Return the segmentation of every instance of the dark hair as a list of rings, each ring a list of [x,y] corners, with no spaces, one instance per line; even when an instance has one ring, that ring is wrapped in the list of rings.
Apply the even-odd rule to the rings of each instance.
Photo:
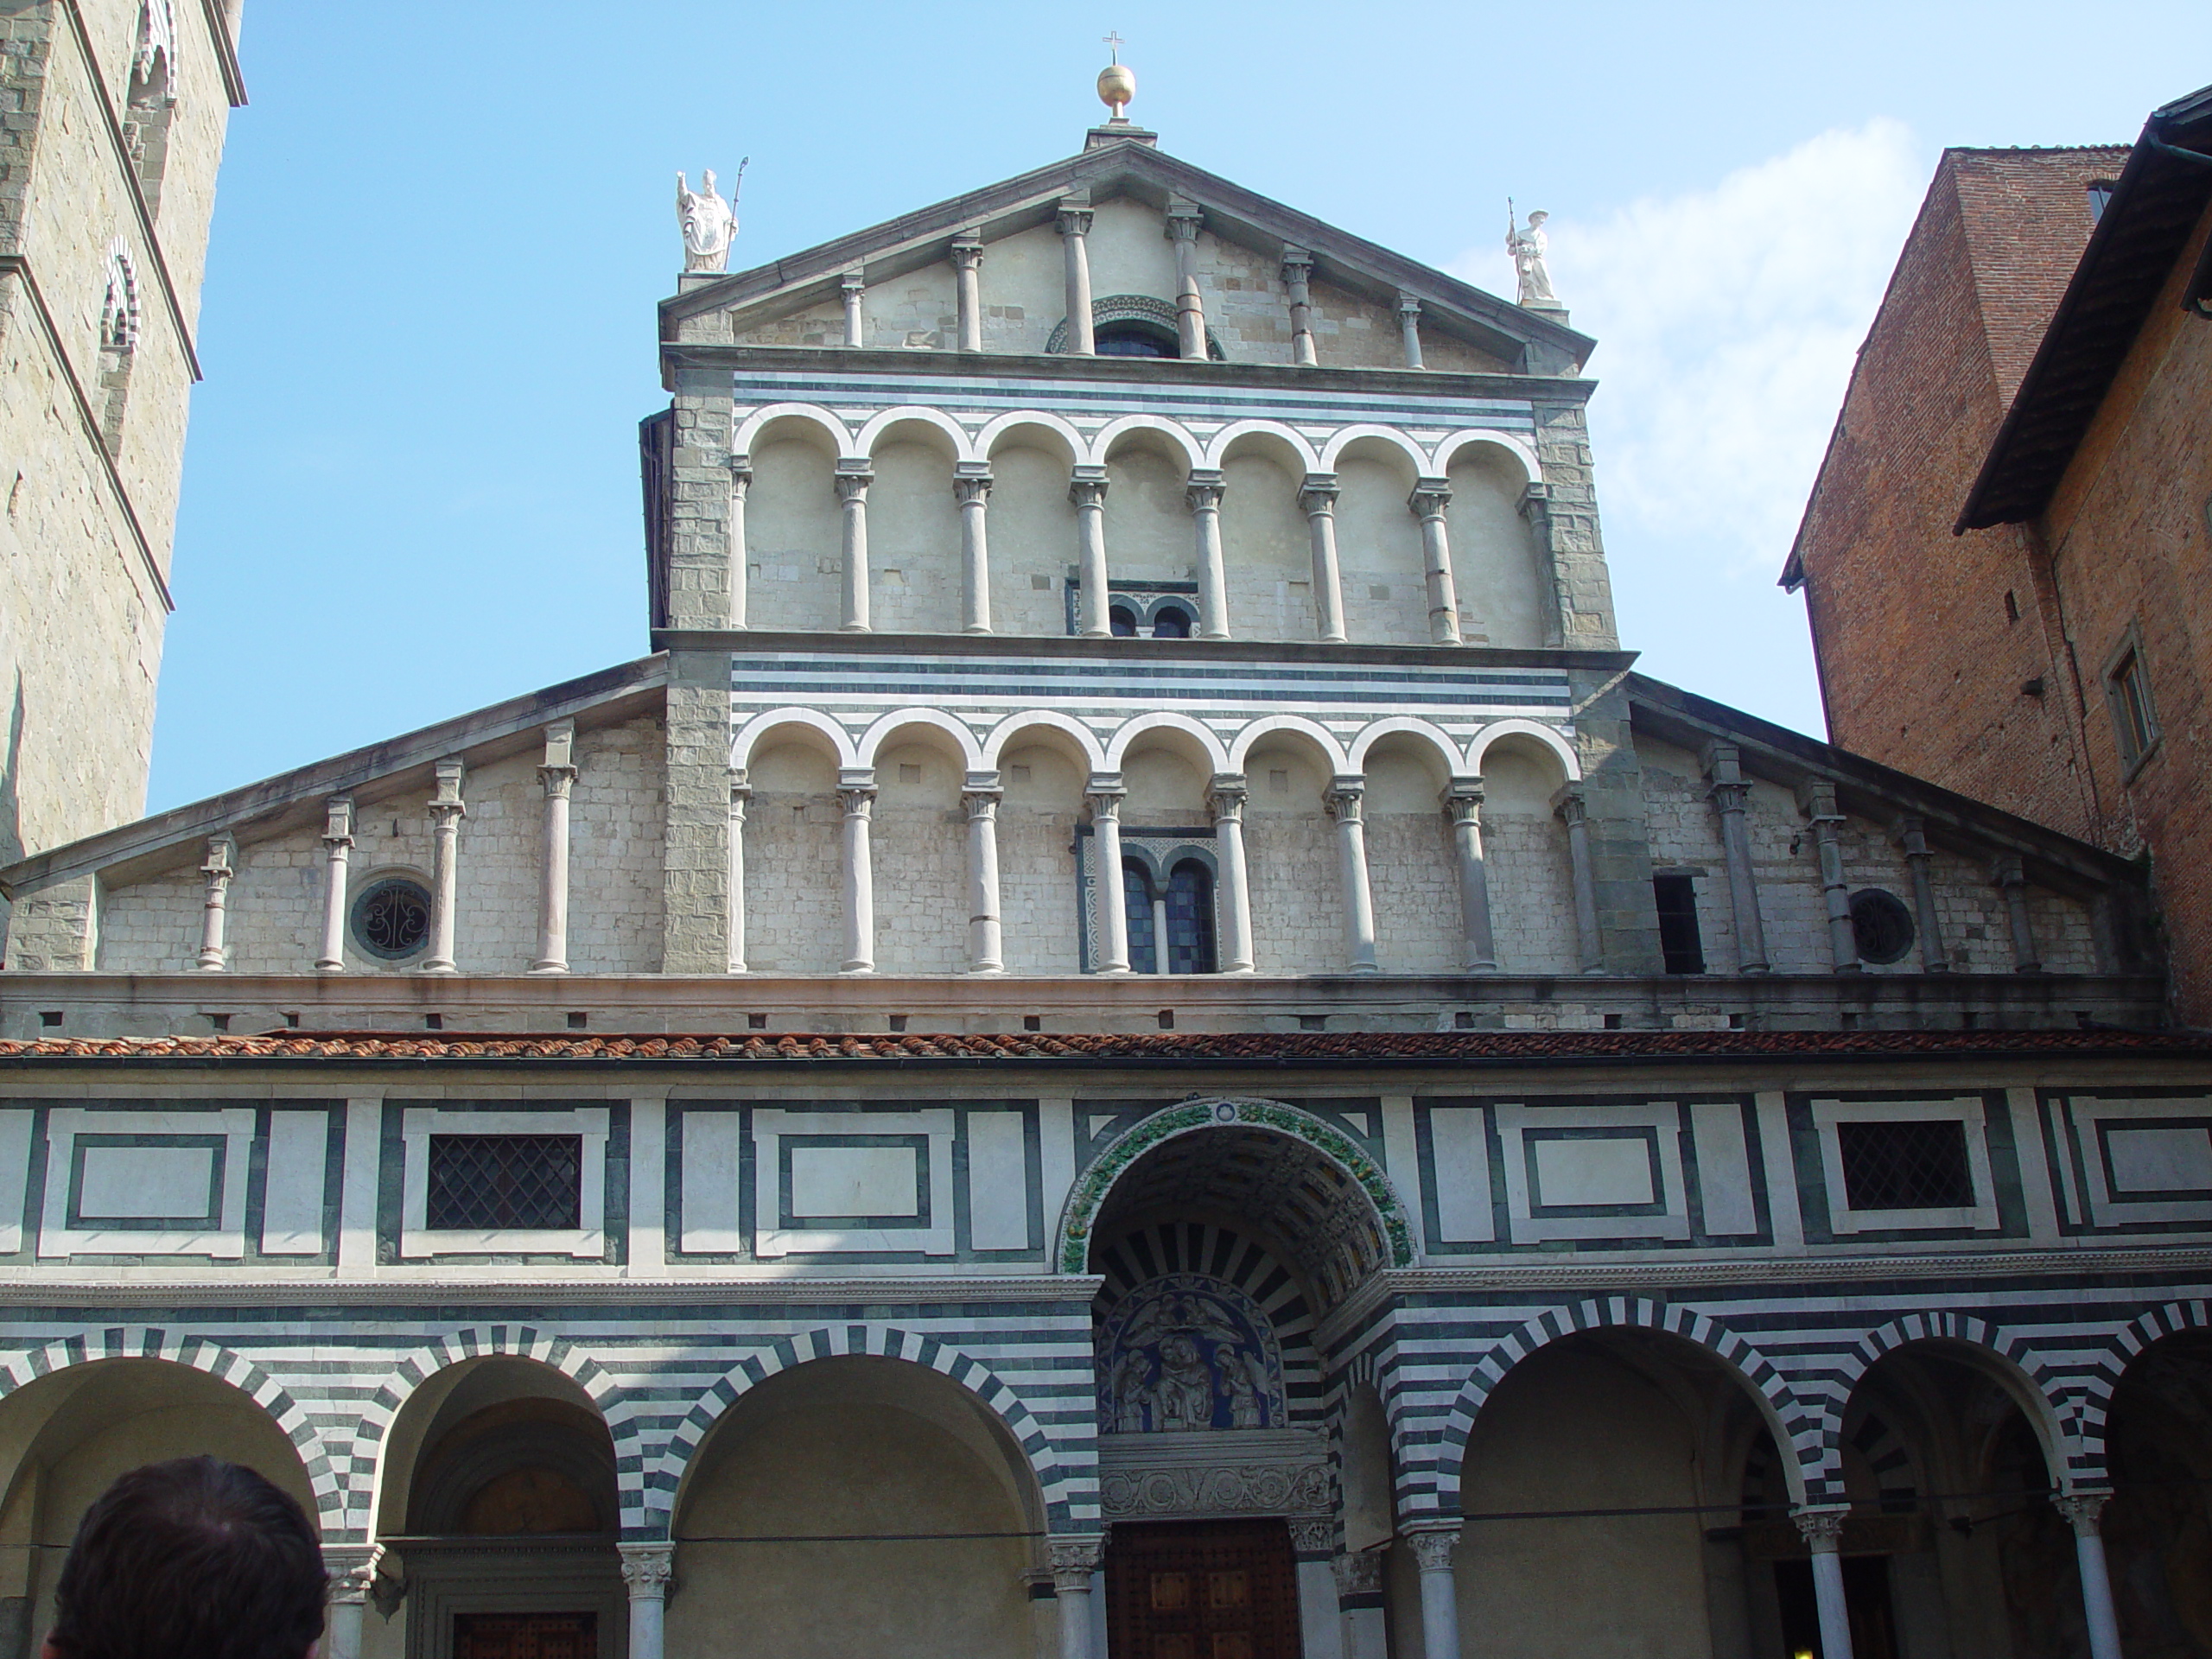
[[[301,1659],[323,1630],[327,1579],[315,1531],[297,1502],[251,1469],[203,1456],[153,1464],[121,1475],[86,1512],[59,1578],[52,1643],[70,1659]]]

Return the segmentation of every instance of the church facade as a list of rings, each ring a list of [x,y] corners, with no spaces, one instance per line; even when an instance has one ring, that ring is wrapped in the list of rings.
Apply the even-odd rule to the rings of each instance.
[[[2203,1486],[2212,1476],[2212,1046],[2160,1026],[2164,987],[2142,870],[2090,847],[1637,674],[1615,632],[1585,416],[1592,342],[1525,270],[1522,304],[1485,294],[1183,163],[1118,118],[1068,160],[747,272],[720,270],[721,215],[686,202],[695,257],[660,314],[669,409],[642,425],[651,655],[19,861],[0,995],[0,1637],[29,1652],[76,1513],[113,1472],[157,1454],[216,1450],[286,1481],[319,1517],[335,1574],[332,1659],[683,1658],[719,1652],[1443,1659],[1585,1650],[1737,1659],[2212,1656]]]

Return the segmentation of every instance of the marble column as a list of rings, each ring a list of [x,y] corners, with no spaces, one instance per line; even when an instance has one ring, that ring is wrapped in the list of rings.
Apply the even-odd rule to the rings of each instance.
[[[621,1573],[628,1595],[628,1659],[664,1659],[665,1601],[671,1584],[674,1544],[661,1542],[626,1542],[618,1544]]]
[[[728,507],[728,608],[727,624],[734,631],[748,627],[749,565],[746,532],[746,506],[753,474],[749,455],[733,454],[728,460],[729,480]]]
[[[1460,644],[1456,594],[1446,513],[1452,494],[1449,484],[1444,478],[1419,478],[1408,499],[1408,509],[1421,520],[1431,643],[1451,645]]]
[[[861,272],[847,272],[840,282],[844,312],[845,346],[856,349],[864,344],[864,320],[862,306],[866,286]]]
[[[1310,281],[1313,266],[1312,255],[1304,250],[1287,245],[1283,251],[1281,276],[1287,293],[1292,329],[1294,361],[1300,365],[1317,365],[1318,355],[1312,325]]]
[[[1217,469],[1194,469],[1189,475],[1185,498],[1194,519],[1199,605],[1198,638],[1222,640],[1230,638],[1226,606],[1225,576],[1220,523],[1220,507],[1225,487],[1224,474]]]
[[[1932,883],[1933,855],[1926,838],[1923,819],[1910,815],[1897,820],[1895,835],[1908,865],[1913,891],[1923,972],[1945,973],[1952,969]]]
[[[1345,1659],[1389,1659],[1384,1578],[1385,1550],[1378,1548],[1338,1555],[1335,1566]]]
[[[1076,355],[1096,355],[1086,238],[1095,217],[1085,196],[1058,209],[1057,222],[1063,245],[1066,325],[1065,353]]]
[[[837,792],[842,810],[842,891],[845,923],[845,957],[839,970],[848,975],[874,973],[874,931],[871,834],[872,809],[877,794],[873,768],[848,768],[839,772]]]
[[[1551,799],[1554,810],[1564,823],[1567,838],[1577,927],[1580,971],[1587,975],[1605,972],[1604,947],[1597,902],[1595,877],[1586,817],[1586,796],[1581,782],[1573,780],[1556,791]]]
[[[1085,637],[1109,637],[1111,632],[1109,608],[1109,578],[1103,505],[1108,485],[1107,470],[1103,465],[1079,465],[1075,467],[1068,493],[1077,512],[1080,632]]]
[[[867,493],[874,475],[868,461],[846,460],[839,462],[832,482],[841,502],[842,575],[841,626],[846,632],[870,632],[870,579],[868,547]]]
[[[1059,1659],[1094,1659],[1091,1635],[1092,1617],[1091,1604],[1093,1578],[1103,1560],[1103,1537],[1094,1535],[1056,1535],[1046,1541],[1059,1612]]]
[[[1800,1510],[1791,1517],[1808,1543],[1810,1554],[1822,1659],[1853,1659],[1852,1638],[1840,1550],[1840,1536],[1847,1511],[1846,1508]]]
[[[1741,768],[1739,751],[1731,744],[1714,744],[1707,747],[1704,757],[1709,796],[1719,816],[1730,893],[1739,971],[1749,976],[1770,972],[1747,822],[1750,783]]]
[[[728,833],[728,971],[734,975],[747,974],[744,828],[752,791],[745,768],[730,768]]]
[[[980,271],[983,258],[983,249],[979,236],[972,230],[956,238],[950,245],[950,257],[956,271],[957,289],[957,345],[961,352],[979,353],[982,350],[982,321],[980,292]]]
[[[1423,1650],[1432,1659],[1457,1659],[1460,1653],[1456,1588],[1452,1566],[1461,1524],[1456,1516],[1433,1526],[1408,1530],[1404,1535],[1418,1562]]]
[[[327,799],[326,829],[321,842],[325,850],[325,877],[321,950],[315,966],[319,973],[341,973],[345,970],[345,944],[346,934],[350,854],[353,844],[353,804],[350,797],[340,796]]]
[[[2028,900],[2027,887],[2022,861],[2016,855],[2003,855],[1993,861],[1990,880],[2002,891],[2006,906],[2016,974],[2037,974],[2043,971]]]
[[[1173,242],[1177,272],[1177,320],[1180,356],[1186,360],[1205,360],[1209,357],[1202,298],[1197,275],[1197,238],[1204,220],[1202,212],[1193,205],[1171,203],[1165,216],[1164,233]]]
[[[361,1659],[364,1615],[384,1547],[377,1544],[323,1545],[321,1554],[329,1582],[326,1634],[319,1649],[323,1659]]]
[[[1086,785],[1085,798],[1093,816],[1093,891],[1097,907],[1099,960],[1094,966],[1095,973],[1122,975],[1130,971],[1119,820],[1119,811],[1126,793],[1119,773],[1092,773]]]
[[[1217,912],[1220,923],[1217,970],[1224,974],[1250,973],[1255,967],[1248,866],[1243,834],[1243,814],[1248,797],[1247,782],[1243,773],[1228,772],[1213,775],[1206,796],[1214,823],[1218,880]]]
[[[969,935],[969,973],[994,975],[1004,972],[1000,877],[995,815],[1002,796],[998,772],[968,772],[961,803],[968,814],[970,912]]]
[[[1838,806],[1834,784],[1817,780],[1800,786],[1797,798],[1812,829],[1821,881],[1833,970],[1840,974],[1857,974],[1865,971],[1858,952],[1839,831],[1845,820]]]
[[[1484,794],[1478,777],[1455,777],[1447,783],[1442,803],[1451,818],[1462,915],[1462,960],[1465,971],[1471,974],[1497,973],[1497,967],[1480,822],[1480,809]]]
[[[1405,367],[1409,370],[1424,370],[1420,330],[1420,318],[1422,309],[1421,302],[1411,294],[1401,290],[1398,298],[1397,310],[1401,323]]]
[[[227,890],[234,873],[235,843],[227,835],[211,837],[200,869],[204,880],[204,892],[201,940],[195,963],[197,971],[216,973],[226,971],[226,948]]]
[[[435,786],[427,809],[432,823],[433,844],[431,898],[426,953],[418,970],[424,973],[449,974],[458,971],[454,957],[458,872],[458,833],[466,809],[461,792],[466,764],[460,757],[448,757],[435,763]]]
[[[2100,1515],[2112,1494],[2101,1491],[2082,1491],[2056,1497],[2053,1503],[2074,1532],[2092,1659],[2122,1659],[2122,1650],[2107,1561],[2100,1530]]]
[[[1319,637],[1323,643],[1343,643],[1346,639],[1342,586],[1333,510],[1340,493],[1337,475],[1332,472],[1306,474],[1300,487],[1300,505],[1307,516],[1313,568],[1313,590]]]
[[[1365,974],[1379,971],[1376,950],[1376,931],[1363,830],[1363,779],[1353,774],[1334,777],[1324,798],[1327,809],[1338,824],[1343,908],[1349,972]]]
[[[1302,1659],[1344,1659],[1342,1617],[1334,1569],[1334,1545],[1338,1527],[1334,1516],[1293,1516],[1287,1523],[1293,1545],[1301,1637]]]
[[[963,632],[973,634],[990,633],[992,629],[987,518],[988,499],[995,481],[988,462],[962,461],[956,464],[953,486],[960,513],[963,569],[962,589]]]
[[[567,974],[571,798],[578,768],[573,764],[575,728],[573,721],[561,721],[545,728],[544,759],[537,772],[545,795],[541,855],[540,911],[537,954],[529,970],[531,974]]]

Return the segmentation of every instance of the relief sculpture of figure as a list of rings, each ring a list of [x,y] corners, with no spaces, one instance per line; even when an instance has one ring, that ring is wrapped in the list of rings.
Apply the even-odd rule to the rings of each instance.
[[[1546,211],[1531,212],[1525,230],[1516,227],[1512,205],[1509,200],[1509,226],[1505,247],[1514,262],[1518,283],[1517,303],[1552,306],[1558,304],[1547,269],[1548,237],[1542,227],[1549,217]]]
[[[685,253],[685,271],[723,271],[737,226],[734,207],[747,158],[741,162],[730,200],[725,201],[715,189],[715,174],[710,168],[703,174],[703,191],[696,193],[690,189],[684,173],[678,172],[677,207]]]
[[[1160,1373],[1154,1395],[1154,1428],[1160,1430],[1205,1429],[1213,1426],[1214,1376],[1195,1339],[1179,1332],[1166,1336],[1159,1348]]]

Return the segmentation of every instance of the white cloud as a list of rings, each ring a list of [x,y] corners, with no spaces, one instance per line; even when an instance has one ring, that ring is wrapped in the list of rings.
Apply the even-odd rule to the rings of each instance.
[[[1577,327],[1601,342],[1589,370],[1602,383],[1591,412],[1601,497],[1614,562],[1649,556],[1694,561],[1704,580],[1778,572],[1847,385],[1851,366],[1925,188],[1926,167],[1907,128],[1886,118],[1821,135],[1775,158],[1731,173],[1709,189],[1639,200],[1595,222],[1578,221],[1570,203],[1529,204],[1552,207],[1550,271]],[[1503,248],[1465,254],[1455,269],[1492,292],[1515,291]]]

